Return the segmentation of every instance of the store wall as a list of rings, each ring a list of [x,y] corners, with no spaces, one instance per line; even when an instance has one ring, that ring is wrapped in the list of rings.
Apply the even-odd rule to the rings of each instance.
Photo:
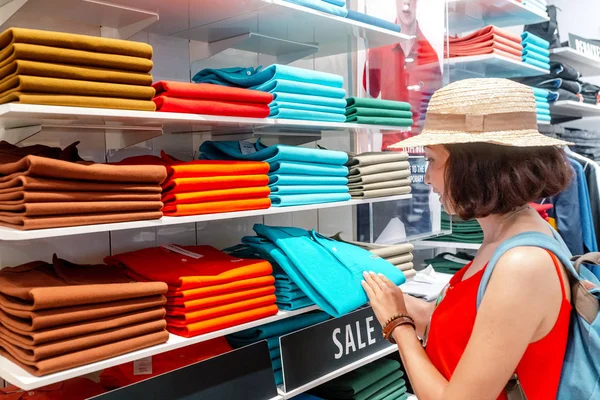
[[[561,41],[568,41],[568,33],[572,33],[587,38],[600,40],[600,22],[598,18],[600,14],[600,1],[596,0],[550,0],[547,2],[560,8],[558,15],[559,30],[561,35]]]

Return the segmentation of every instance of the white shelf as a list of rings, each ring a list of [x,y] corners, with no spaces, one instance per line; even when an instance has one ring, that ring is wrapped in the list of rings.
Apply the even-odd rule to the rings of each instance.
[[[525,77],[541,75],[549,73],[549,70],[543,69],[524,62],[515,60],[494,54],[489,54],[485,55],[480,55],[452,58],[448,59],[448,63],[452,79],[457,80],[472,77],[476,75],[499,78]]]
[[[552,61],[564,62],[579,71],[584,77],[595,76],[600,76],[600,60],[595,59],[581,53],[576,50],[569,47],[558,48],[550,49],[550,57]]]
[[[521,3],[515,0],[448,0],[448,14],[450,34],[465,32],[478,29],[488,25],[494,25],[498,27],[532,24],[549,21],[547,13],[526,7]]]
[[[551,114],[554,116],[559,115],[563,116],[578,117],[600,117],[600,106],[579,102],[572,101],[559,101],[555,102],[550,105]]]
[[[185,338],[171,334],[169,340],[165,343],[136,351],[105,360],[40,377],[35,377],[17,365],[0,356],[0,377],[25,390],[30,390],[94,372],[149,356],[188,346],[258,326],[292,317],[319,309],[316,305],[293,311],[280,311],[277,315],[240,325],[191,338]]]
[[[351,371],[355,370],[363,366],[388,355],[398,351],[397,345],[391,345],[386,348],[348,365],[335,371],[320,377],[319,378],[296,389],[285,393],[282,388],[278,389],[280,394],[286,399],[290,399],[315,387],[332,380]]]
[[[464,249],[476,250],[480,248],[482,244],[464,243],[453,242],[433,241],[418,241],[414,242],[410,242],[415,246],[416,249],[443,248]]]
[[[409,194],[360,200],[351,200],[347,201],[286,207],[274,207],[262,210],[254,210],[224,213],[199,215],[180,217],[162,217],[161,219],[148,221],[138,221],[92,225],[24,231],[4,227],[0,227],[0,240],[9,241],[31,240],[36,239],[57,237],[93,233],[114,231],[143,228],[153,228],[172,225],[230,219],[277,214],[351,206],[381,202],[397,201],[410,199],[413,196]]]

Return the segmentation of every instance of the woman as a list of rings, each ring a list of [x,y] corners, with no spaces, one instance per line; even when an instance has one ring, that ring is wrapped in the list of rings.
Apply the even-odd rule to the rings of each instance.
[[[571,306],[567,273],[555,256],[543,249],[532,247],[517,247],[505,253],[498,262],[479,308],[475,307],[477,291],[484,270],[494,251],[502,242],[521,232],[536,231],[552,236],[551,228],[527,203],[561,192],[569,183],[573,174],[562,150],[556,147],[567,143],[543,136],[537,132],[535,99],[529,87],[503,79],[470,79],[451,84],[437,91],[429,104],[424,131],[420,135],[399,143],[397,147],[424,146],[429,163],[425,180],[439,196],[446,211],[464,218],[476,218],[484,231],[484,241],[474,260],[454,276],[437,306],[406,296],[387,279],[367,272],[363,285],[377,318],[383,327],[391,319],[396,326],[390,335],[397,344],[407,373],[419,400],[463,399],[506,399],[505,387],[515,372],[528,400],[555,399],[567,340]],[[425,350],[418,337],[426,337]]]

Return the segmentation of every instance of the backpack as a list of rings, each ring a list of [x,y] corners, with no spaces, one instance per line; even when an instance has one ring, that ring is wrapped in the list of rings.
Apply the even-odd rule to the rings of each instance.
[[[548,5],[546,8],[549,17],[549,21],[530,25],[526,25],[524,29],[525,32],[529,32],[549,42],[550,44],[549,49],[561,47],[560,36],[558,27],[557,16],[557,7],[553,5]]]
[[[516,235],[498,246],[491,258],[484,272],[477,294],[477,307],[479,307],[496,263],[505,252],[515,247],[524,246],[538,247],[551,251],[562,263],[568,272],[571,289],[571,302],[573,311],[571,316],[568,341],[558,390],[557,399],[562,400],[591,400],[600,398],[600,319],[598,315],[600,311],[600,282],[586,264],[600,265],[600,253],[589,253],[582,256],[572,257],[564,242],[558,233],[553,230],[554,239],[544,234],[537,232],[527,232]],[[509,400],[528,399],[523,391],[515,374],[505,389]],[[586,280],[597,286],[589,290],[583,285],[582,280]]]

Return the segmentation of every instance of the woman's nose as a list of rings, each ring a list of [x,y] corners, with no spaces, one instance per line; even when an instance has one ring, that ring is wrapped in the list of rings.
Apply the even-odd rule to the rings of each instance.
[[[426,171],[424,178],[424,183],[428,185],[431,185],[430,174],[429,170],[429,166],[427,166]]]

